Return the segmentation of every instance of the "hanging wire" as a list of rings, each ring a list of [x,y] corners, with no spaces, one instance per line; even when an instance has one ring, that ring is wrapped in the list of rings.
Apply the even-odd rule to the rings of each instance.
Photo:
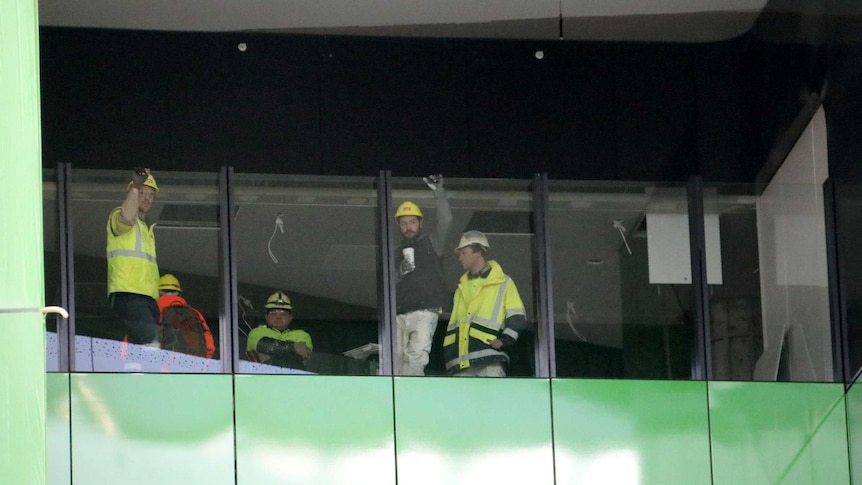
[[[268,241],[267,246],[269,255],[272,261],[277,264],[278,260],[274,254],[271,248],[271,244],[274,237],[277,231],[284,233],[283,224],[283,214],[279,213],[281,214],[276,215],[275,221],[275,225],[271,236]]]
[[[253,305],[249,299],[239,295],[240,304],[239,307],[241,312],[240,317],[243,322],[248,329],[252,329],[252,327],[249,323],[246,318],[246,310],[253,310]],[[240,325],[239,331],[243,333],[247,338],[248,334]]]
[[[575,302],[570,300],[567,303],[566,320],[570,329],[576,337],[580,339],[584,342],[587,342],[587,338],[577,330],[574,325],[574,321],[577,317],[577,313],[574,306]]]
[[[629,255],[633,254],[627,242],[625,235],[626,230],[620,219],[613,220],[613,227],[617,229],[623,241],[627,251]]]

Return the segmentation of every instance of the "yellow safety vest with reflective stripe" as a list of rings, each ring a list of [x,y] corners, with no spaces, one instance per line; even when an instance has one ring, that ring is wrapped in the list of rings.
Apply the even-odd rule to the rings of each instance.
[[[517,289],[510,277],[504,274],[501,267],[494,261],[488,261],[491,270],[487,277],[470,280],[466,272],[461,278],[455,294],[453,310],[444,339],[443,348],[447,371],[453,372],[467,368],[473,364],[483,362],[508,361],[508,355],[504,352],[494,349],[490,346],[491,342],[505,335],[515,340],[519,334],[505,325],[506,319],[514,315],[525,315],[525,308]],[[478,281],[482,286],[470,292],[466,286]]]
[[[108,294],[116,292],[125,292],[150,296],[155,300],[159,299],[158,288],[159,272],[157,263],[155,239],[152,227],[148,227],[141,219],[136,217],[136,224],[128,231],[116,237],[111,228],[111,218],[120,216],[121,207],[116,207],[108,218],[107,229]]]

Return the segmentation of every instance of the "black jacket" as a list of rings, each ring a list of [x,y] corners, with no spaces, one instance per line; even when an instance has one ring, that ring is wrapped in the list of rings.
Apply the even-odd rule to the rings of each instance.
[[[396,299],[397,313],[401,314],[416,310],[442,308],[447,301],[443,275],[441,259],[436,252],[431,240],[427,235],[423,234],[413,240],[404,240],[395,255],[396,270],[399,277],[396,287]],[[414,247],[415,267],[412,271],[404,272],[401,266],[404,260],[402,248]]]

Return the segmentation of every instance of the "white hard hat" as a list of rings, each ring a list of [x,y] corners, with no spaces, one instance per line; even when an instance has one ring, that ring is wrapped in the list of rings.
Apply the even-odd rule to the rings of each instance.
[[[485,251],[489,250],[490,246],[487,238],[484,233],[474,230],[466,232],[462,235],[458,245],[455,249],[456,252],[465,247],[475,244],[477,244],[483,247]]]

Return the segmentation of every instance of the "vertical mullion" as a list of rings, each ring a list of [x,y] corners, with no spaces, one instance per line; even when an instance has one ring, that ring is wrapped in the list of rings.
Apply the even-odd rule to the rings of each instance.
[[[395,290],[393,280],[394,270],[393,245],[390,228],[390,222],[394,216],[391,203],[391,175],[389,171],[380,171],[377,181],[378,211],[378,237],[379,248],[378,255],[380,262],[378,266],[378,330],[380,349],[379,375],[392,375],[394,367],[393,352],[392,344],[394,340],[395,304]]]
[[[70,229],[71,187],[71,165],[67,163],[58,164],[56,183],[57,187],[58,230],[59,236],[60,274],[60,306],[68,310],[69,318],[63,318],[57,314],[58,325],[57,329],[59,352],[59,372],[68,372],[74,369],[74,337],[75,333],[74,288],[74,256],[72,244],[72,234]]]
[[[231,373],[239,370],[239,351],[237,297],[237,276],[235,250],[235,240],[233,228],[234,186],[233,167],[222,167],[219,176],[219,220],[221,231],[221,236],[219,241],[221,256],[221,285],[222,291],[220,299],[221,309],[219,323],[219,337],[220,355],[223,373]],[[230,353],[226,353],[225,349],[230,349]]]
[[[548,179],[547,174],[536,174],[533,179],[534,227],[536,239],[533,270],[537,286],[534,290],[538,314],[535,361],[535,369],[536,377],[556,377],[554,338],[553,292],[551,260],[550,251],[550,240],[548,232]]]

